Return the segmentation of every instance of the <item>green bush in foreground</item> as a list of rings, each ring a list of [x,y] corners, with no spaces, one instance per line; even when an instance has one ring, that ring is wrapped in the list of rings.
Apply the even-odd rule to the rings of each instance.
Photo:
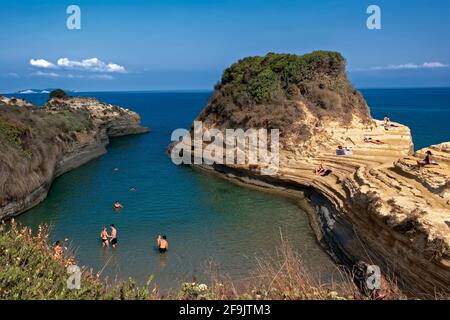
[[[48,244],[48,235],[46,227],[41,226],[35,236],[32,235],[31,229],[26,227],[20,228],[13,221],[9,229],[5,224],[0,226],[0,299],[139,299],[148,298],[147,290],[138,289],[132,281],[123,283],[119,286],[109,288],[94,275],[87,271],[83,272],[81,290],[71,290],[67,288],[67,276],[66,267],[74,262],[72,257],[67,258],[55,259]]]

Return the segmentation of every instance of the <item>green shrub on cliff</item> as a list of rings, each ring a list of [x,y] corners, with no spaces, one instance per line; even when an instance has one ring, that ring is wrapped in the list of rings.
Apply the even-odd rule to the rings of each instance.
[[[24,157],[29,158],[32,156],[31,150],[26,146],[25,140],[29,134],[28,130],[15,124],[11,123],[4,119],[0,117],[0,141],[2,140],[18,149]]]
[[[355,115],[362,123],[371,124],[370,112],[363,98],[351,85],[347,78],[345,71],[345,60],[339,52],[316,51],[311,53],[300,56],[292,54],[280,54],[270,53],[265,56],[258,56],[245,58],[232,65],[224,71],[221,81],[217,84],[207,106],[197,118],[206,124],[221,128],[241,128],[245,129],[254,128],[280,129],[281,139],[290,133],[297,133],[299,140],[307,140],[314,134],[303,122],[307,120],[307,115],[311,115],[319,120],[333,120],[340,123],[344,126],[351,124]]]
[[[246,92],[250,93],[256,103],[266,103],[271,101],[271,93],[278,88],[285,90],[292,84],[297,85],[306,80],[316,80],[324,76],[332,76],[336,77],[344,71],[345,61],[341,54],[335,52],[318,51],[301,56],[289,54],[280,54],[270,53],[263,57],[252,57],[243,59],[226,69],[223,75],[221,83],[217,87],[219,88],[223,86],[230,85],[229,91],[239,94]]]
[[[60,98],[58,99],[64,98],[68,96],[67,94],[64,90],[60,89],[56,89],[52,91],[51,91],[49,95],[50,99],[55,98]]]

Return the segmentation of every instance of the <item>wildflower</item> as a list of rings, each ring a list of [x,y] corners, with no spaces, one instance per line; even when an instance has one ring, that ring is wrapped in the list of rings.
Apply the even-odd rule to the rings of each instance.
[[[208,290],[208,286],[205,284],[199,284],[198,287],[199,290],[202,291],[206,291]]]

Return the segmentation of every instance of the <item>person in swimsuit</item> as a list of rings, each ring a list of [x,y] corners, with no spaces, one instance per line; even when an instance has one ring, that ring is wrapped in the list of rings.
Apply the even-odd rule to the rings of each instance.
[[[56,259],[60,259],[62,258],[63,250],[61,243],[58,241],[56,241],[55,244],[53,257]]]
[[[326,172],[327,169],[326,168],[324,164],[324,161],[321,161],[319,167],[315,170],[315,174],[318,175],[320,175]]]
[[[110,239],[111,243],[111,244],[113,248],[116,248],[117,242],[117,230],[114,224],[112,224],[110,225],[111,231],[111,236],[110,234],[111,241]]]
[[[123,208],[123,205],[118,201],[117,200],[114,204],[114,208],[115,210],[119,210]]]
[[[100,236],[102,241],[102,246],[105,247],[109,247],[109,243],[108,239],[110,236],[108,235],[106,226],[103,226],[103,228]]]
[[[384,126],[385,130],[389,130],[388,127],[389,127],[390,119],[386,114],[384,117]]]
[[[417,163],[420,166],[418,167],[428,165],[434,163],[435,163],[433,159],[431,151],[428,150],[426,153],[426,156],[424,160],[418,160]]]
[[[163,236],[158,235],[157,239],[157,243],[160,254],[161,254],[165,253],[168,249],[169,244],[168,243],[167,238],[164,234]]]
[[[364,140],[365,143],[371,143],[381,145],[381,144],[385,144],[385,143],[379,140],[376,140],[371,137],[365,137]]]

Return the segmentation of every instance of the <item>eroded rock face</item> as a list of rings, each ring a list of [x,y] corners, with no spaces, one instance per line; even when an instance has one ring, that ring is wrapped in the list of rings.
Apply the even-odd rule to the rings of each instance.
[[[49,188],[52,182],[56,177],[81,165],[106,152],[105,146],[109,143],[109,137],[148,132],[148,129],[140,126],[140,118],[138,114],[129,110],[103,103],[95,99],[85,98],[75,98],[53,99],[43,108],[36,107],[22,100],[0,97],[0,146],[3,151],[0,155],[0,220],[8,218],[26,211],[45,199]]]
[[[314,230],[321,230],[321,237],[341,261],[355,264],[363,261],[380,265],[384,274],[395,277],[403,288],[416,295],[443,293],[448,295],[450,291],[450,210],[448,199],[448,183],[450,179],[449,142],[416,152],[416,156],[424,157],[424,151],[431,149],[440,166],[417,167],[417,157],[413,157],[413,145],[410,128],[398,123],[391,123],[386,127],[382,121],[372,119],[365,100],[350,86],[345,75],[343,59],[334,53],[322,53],[298,57],[287,55],[271,55],[244,59],[226,70],[207,106],[197,117],[207,129],[214,128],[219,130],[256,127],[271,129],[281,127],[282,137],[280,141],[280,167],[276,176],[263,177],[256,166],[231,164],[215,165],[210,168],[247,183],[257,180],[288,189],[305,187],[314,189],[329,201],[329,210],[318,207]],[[314,171],[322,161],[331,172],[326,176],[315,175]],[[351,155],[337,155],[336,150],[339,145],[351,149]]]
[[[53,98],[46,104],[45,108],[50,111],[54,111],[59,112],[67,110],[71,111],[88,112],[93,124],[93,126],[100,130],[105,130],[107,135],[111,137],[147,132],[149,130],[140,125],[141,119],[137,113],[117,106],[101,102],[94,98],[78,97],[69,97],[61,99]]]

